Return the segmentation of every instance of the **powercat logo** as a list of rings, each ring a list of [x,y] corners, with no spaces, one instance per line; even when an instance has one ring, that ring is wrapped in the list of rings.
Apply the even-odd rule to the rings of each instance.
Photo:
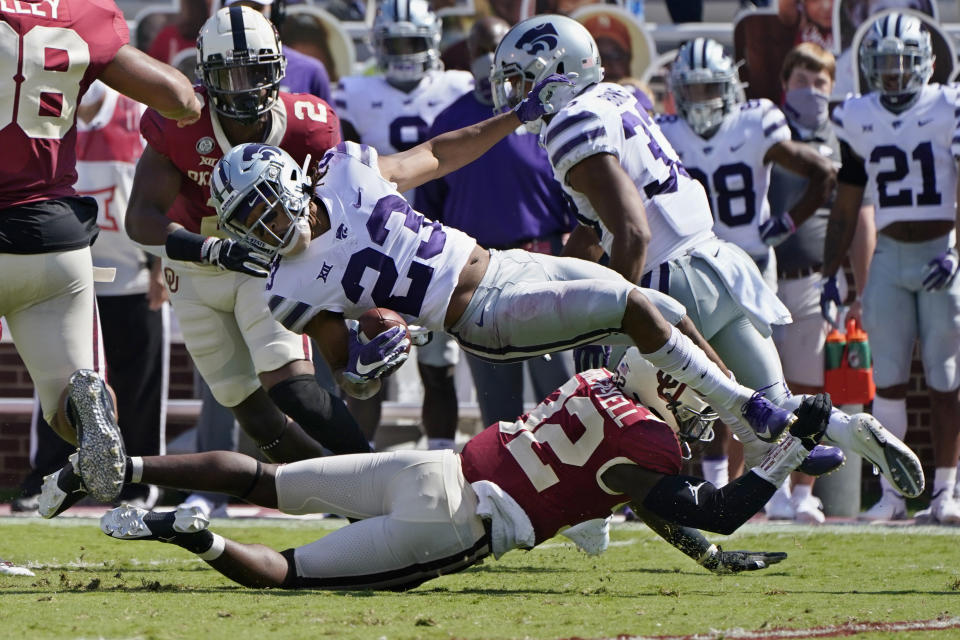
[[[559,40],[557,32],[552,23],[545,23],[529,30],[520,37],[515,46],[528,54],[534,54],[554,49],[558,46]]]

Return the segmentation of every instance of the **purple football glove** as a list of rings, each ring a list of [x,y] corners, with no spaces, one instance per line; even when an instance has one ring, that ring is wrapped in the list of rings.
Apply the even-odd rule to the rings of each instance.
[[[592,344],[574,348],[573,355],[578,372],[594,369],[605,368],[608,366],[611,354],[611,347],[606,345]]]
[[[776,246],[780,244],[796,231],[796,227],[789,213],[785,212],[780,216],[773,216],[758,227],[762,241],[769,246]]]
[[[956,275],[960,261],[956,247],[951,247],[929,262],[926,266],[923,273],[924,277],[923,284],[924,288],[928,291],[933,291],[945,288],[951,283]]]
[[[553,111],[553,105],[548,104],[556,90],[565,85],[573,85],[572,81],[562,74],[551,74],[536,84],[527,95],[528,96],[514,108],[514,112],[522,123],[532,122]]]
[[[408,356],[407,349],[410,344],[406,330],[400,326],[396,326],[379,334],[366,343],[361,343],[356,330],[350,328],[350,334],[348,342],[348,365],[342,376],[351,382],[361,384],[381,377],[388,374],[405,362]]]
[[[820,305],[822,317],[835,327],[839,327],[839,308],[842,303],[835,275],[821,279]]]

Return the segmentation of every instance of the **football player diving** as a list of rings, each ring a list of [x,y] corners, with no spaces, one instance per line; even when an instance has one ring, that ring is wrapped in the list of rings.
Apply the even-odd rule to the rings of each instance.
[[[460,455],[448,450],[416,450],[331,457],[279,465],[265,464],[239,453],[225,452],[130,458],[128,480],[181,488],[225,492],[257,504],[295,514],[334,512],[358,520],[304,546],[278,551],[259,544],[243,544],[209,531],[207,519],[194,507],[160,514],[127,505],[111,510],[100,519],[102,532],[120,540],[155,540],[174,544],[194,553],[223,575],[244,586],[295,589],[411,589],[435,577],[463,570],[491,554],[496,558],[513,549],[529,549],[561,532],[591,554],[604,551],[608,538],[605,518],[615,506],[628,502],[669,533],[691,526],[729,535],[762,506],[791,470],[801,463],[822,436],[832,411],[828,395],[809,396],[800,403],[785,438],[745,475],[720,490],[704,480],[681,475],[681,448],[673,430],[634,399],[638,394],[631,371],[596,369],[578,374],[548,396],[532,411],[513,422],[497,422],[469,441]],[[718,574],[762,568],[785,559],[787,554],[739,551],[727,552],[709,543],[695,558]]]

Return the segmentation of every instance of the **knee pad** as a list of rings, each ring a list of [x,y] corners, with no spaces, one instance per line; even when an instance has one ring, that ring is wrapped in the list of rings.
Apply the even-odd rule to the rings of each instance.
[[[343,400],[331,394],[318,385],[313,375],[305,374],[286,378],[272,387],[268,392],[269,397],[280,410],[295,421],[310,435],[334,454],[365,453],[370,451],[369,444],[362,434],[356,421],[347,409]]]

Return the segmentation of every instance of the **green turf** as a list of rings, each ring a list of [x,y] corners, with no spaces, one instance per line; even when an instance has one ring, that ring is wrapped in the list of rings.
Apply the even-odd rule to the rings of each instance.
[[[752,528],[722,541],[729,548],[784,550],[791,555],[785,562],[764,572],[718,577],[705,572],[643,528],[624,524],[614,528],[612,548],[600,558],[589,557],[558,539],[531,552],[516,552],[402,594],[363,592],[337,593],[254,590],[237,587],[182,549],[154,542],[119,542],[100,534],[94,521],[0,519],[0,555],[34,568],[36,578],[0,577],[0,618],[5,637],[32,638],[332,638],[343,639],[462,638],[598,638],[627,634],[660,635],[735,629],[803,628],[857,621],[904,621],[960,615],[960,530],[927,528],[887,529],[851,534],[841,527],[818,529],[802,527]],[[267,521],[216,521],[213,529],[231,538],[283,548],[311,541],[332,526],[323,522]],[[957,629],[936,633],[870,633],[869,638],[960,638]]]

